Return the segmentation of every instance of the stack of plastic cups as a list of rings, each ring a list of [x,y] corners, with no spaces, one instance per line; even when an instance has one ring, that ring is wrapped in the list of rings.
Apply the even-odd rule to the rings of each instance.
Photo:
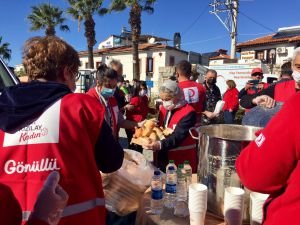
[[[207,210],[207,186],[203,184],[198,183],[194,183],[189,185],[189,197],[188,204],[190,216],[190,225],[204,225],[206,212]]]
[[[243,214],[244,204],[244,198],[245,192],[243,189],[235,187],[227,187],[226,189],[225,187],[224,202],[224,215],[225,223],[228,225],[242,225]]]
[[[251,206],[250,209],[251,209],[250,214],[250,221],[251,225],[258,225],[262,223],[263,217],[263,205],[268,197],[269,195],[256,192],[251,192],[250,195]]]

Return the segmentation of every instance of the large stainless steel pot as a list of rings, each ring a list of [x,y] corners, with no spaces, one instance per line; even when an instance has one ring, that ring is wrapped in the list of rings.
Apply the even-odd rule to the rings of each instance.
[[[198,155],[199,159],[198,168],[198,182],[208,185],[208,210],[219,216],[223,216],[224,191],[227,186],[235,186],[240,187],[241,185],[235,170],[235,161],[240,152],[250,141],[255,139],[255,132],[262,128],[257,127],[237,125],[217,124],[219,125],[209,125],[190,129],[190,133],[193,138],[198,140],[199,150]],[[246,198],[244,212],[244,221],[249,221],[249,216],[248,212],[249,202]],[[194,136],[196,132],[199,135]]]

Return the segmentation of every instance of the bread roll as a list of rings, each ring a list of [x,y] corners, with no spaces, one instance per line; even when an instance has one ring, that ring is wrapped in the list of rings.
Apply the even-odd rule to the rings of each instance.
[[[133,137],[138,138],[142,136],[142,132],[143,132],[142,128],[139,128],[135,127],[135,132],[133,136]]]
[[[142,137],[149,137],[152,131],[152,127],[151,129],[146,127],[145,127],[142,132]]]
[[[165,138],[161,129],[157,127],[154,127],[153,130],[156,134],[160,140],[166,139]]]
[[[157,141],[158,139],[158,135],[157,137],[156,132],[152,131],[150,135],[149,134],[149,138],[152,140],[150,141]]]
[[[144,125],[144,127],[152,130],[156,125],[156,123],[152,120],[147,120]]]

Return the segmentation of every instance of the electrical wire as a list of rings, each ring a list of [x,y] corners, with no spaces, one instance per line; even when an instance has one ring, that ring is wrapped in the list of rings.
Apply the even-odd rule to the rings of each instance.
[[[182,31],[182,35],[185,35],[197,22],[204,14],[207,10],[209,6],[208,4],[204,9],[199,15],[183,33]]]
[[[274,30],[264,25],[259,22],[258,22],[252,18],[246,15],[246,14],[239,10],[239,14],[243,15],[244,16],[256,24],[274,33],[276,33]]]
[[[181,43],[181,45],[189,45],[201,43],[215,40],[222,39],[228,37],[228,35],[223,35],[221,36],[220,36],[208,39],[196,41],[193,42]]]

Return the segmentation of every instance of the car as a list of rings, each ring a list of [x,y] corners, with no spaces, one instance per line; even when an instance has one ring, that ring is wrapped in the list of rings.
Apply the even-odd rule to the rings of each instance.
[[[19,80],[17,77],[5,63],[0,57],[0,94],[4,88],[7,87],[15,85],[21,82]]]

